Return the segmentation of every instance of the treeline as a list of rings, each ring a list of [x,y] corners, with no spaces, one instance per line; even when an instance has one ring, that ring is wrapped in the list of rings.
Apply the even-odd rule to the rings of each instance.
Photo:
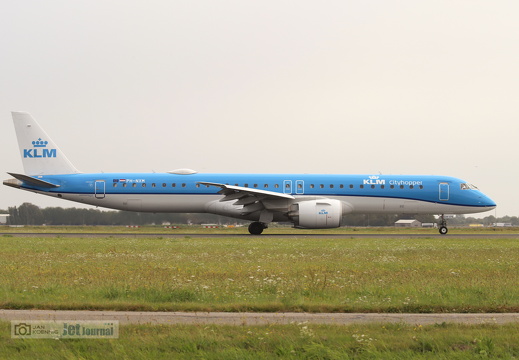
[[[17,207],[10,207],[6,210],[0,210],[0,213],[9,213],[8,224],[15,225],[120,225],[159,225],[167,223],[172,224],[246,224],[249,222],[226,217],[209,214],[191,214],[149,213],[118,211],[103,211],[96,209],[68,208],[54,207],[41,208],[31,203],[24,203]],[[375,214],[352,214],[344,217],[342,222],[343,226],[392,226],[400,219],[416,219],[424,223],[434,223],[438,221],[431,215],[413,215]],[[460,226],[474,224],[481,224],[489,226],[495,223],[509,223],[515,226],[519,226],[519,218],[507,216],[499,218],[491,215],[481,219],[459,215],[447,220],[450,226]]]
[[[513,226],[519,226],[519,218],[515,216],[510,216],[496,217],[491,215],[484,218],[478,219],[471,217],[466,217],[463,215],[458,215],[452,219],[448,219],[448,223],[454,225],[459,225],[459,226],[463,225],[478,224],[482,224],[485,226],[490,226],[496,223],[507,223]]]
[[[227,224],[237,224],[241,221],[221,216],[209,214],[188,214],[152,213],[121,211],[103,211],[96,209],[68,208],[54,207],[41,208],[30,203],[24,203],[17,207],[9,207],[7,211],[0,211],[0,213],[6,213],[10,215],[8,218],[8,224],[15,225],[112,225],[147,225],[156,224],[160,225],[165,223],[174,224],[202,224],[206,223]]]

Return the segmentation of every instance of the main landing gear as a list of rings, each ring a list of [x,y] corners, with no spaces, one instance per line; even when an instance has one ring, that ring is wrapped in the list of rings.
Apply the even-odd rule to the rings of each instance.
[[[443,213],[441,216],[440,214],[439,228],[439,232],[442,236],[443,235],[447,234],[448,230],[447,226],[447,222],[445,219]]]
[[[263,231],[264,229],[268,227],[267,224],[260,222],[253,222],[249,225],[248,229],[249,233],[253,235],[260,235]]]

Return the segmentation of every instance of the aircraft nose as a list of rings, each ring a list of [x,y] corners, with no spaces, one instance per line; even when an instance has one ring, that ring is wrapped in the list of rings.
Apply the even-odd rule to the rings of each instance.
[[[492,199],[485,195],[483,195],[480,197],[480,201],[481,205],[489,208],[489,210],[495,209],[497,205]]]

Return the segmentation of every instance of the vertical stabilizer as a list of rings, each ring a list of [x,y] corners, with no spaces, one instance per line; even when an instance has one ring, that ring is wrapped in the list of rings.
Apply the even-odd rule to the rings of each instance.
[[[29,113],[23,112],[12,112],[13,119],[25,173],[32,176],[39,175],[51,175],[80,173],[66,157],[47,134],[33,118]]]

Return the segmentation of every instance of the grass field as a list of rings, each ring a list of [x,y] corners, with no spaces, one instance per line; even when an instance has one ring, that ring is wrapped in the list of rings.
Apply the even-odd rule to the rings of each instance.
[[[336,239],[255,237],[233,237],[125,238],[105,236],[96,238],[42,237],[18,237],[14,234],[0,236],[0,307],[6,309],[34,308],[45,309],[88,309],[182,311],[285,311],[342,312],[519,312],[519,243],[516,239],[498,238],[457,238],[434,236],[427,238],[370,238],[356,239],[346,236]]]
[[[10,339],[10,323],[0,323],[0,357],[7,359],[104,359],[108,358],[125,359],[329,359],[514,359],[519,358],[519,324],[513,324],[500,326],[490,325],[467,326],[450,324],[441,324],[429,326],[412,326],[400,324],[380,324],[341,326],[312,325],[303,323],[283,326],[173,326],[129,325],[120,327],[120,339],[101,340],[91,339],[64,340],[44,339]]]

